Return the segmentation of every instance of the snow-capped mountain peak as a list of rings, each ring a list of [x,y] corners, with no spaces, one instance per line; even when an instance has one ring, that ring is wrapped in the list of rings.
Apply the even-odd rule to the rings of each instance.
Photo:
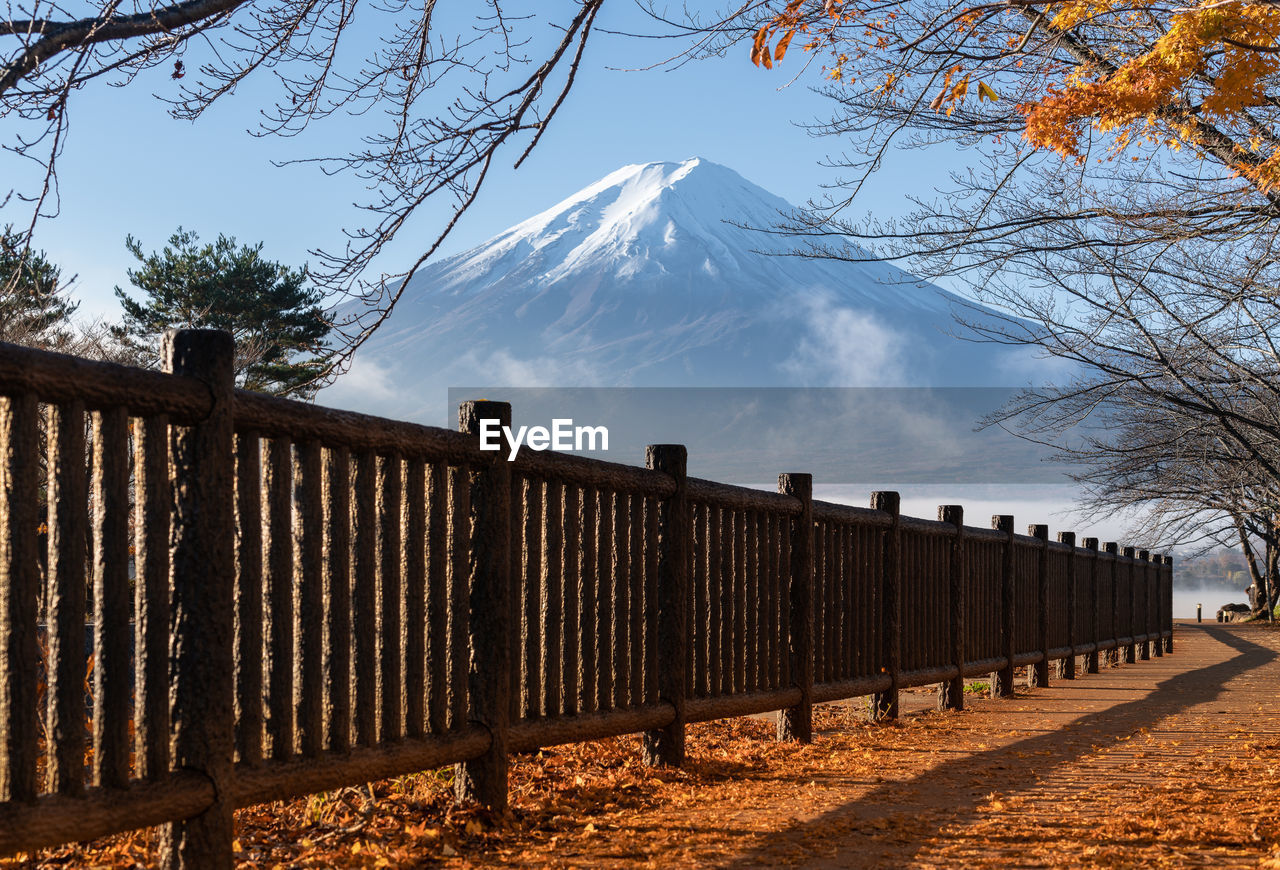
[[[726,167],[698,157],[682,161],[627,165],[472,249],[430,263],[415,276],[391,319],[361,352],[348,384],[374,379],[384,384],[433,382],[436,387],[465,384],[560,386],[790,386],[957,385],[997,383],[1011,379],[1002,362],[1007,352],[953,338],[955,297],[888,264],[845,262],[761,253],[786,247],[785,241],[761,231],[777,224],[792,206]]]

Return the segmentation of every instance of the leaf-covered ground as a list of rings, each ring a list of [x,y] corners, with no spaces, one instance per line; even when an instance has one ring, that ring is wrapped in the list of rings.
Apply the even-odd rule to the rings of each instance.
[[[1175,655],[1108,669],[999,701],[970,697],[964,713],[935,713],[923,692],[903,698],[910,713],[894,724],[870,725],[857,704],[819,708],[817,738],[808,746],[775,743],[770,720],[746,719],[692,727],[688,739],[690,762],[685,770],[649,770],[640,765],[636,737],[552,749],[515,759],[512,771],[512,812],[504,820],[450,805],[450,771],[414,775],[292,802],[254,807],[238,813],[237,856],[244,867],[600,866],[1019,866],[1051,867],[1280,866],[1280,634],[1259,626],[1179,627]],[[153,834],[142,832],[42,853],[29,861],[39,866],[145,866],[154,863]]]

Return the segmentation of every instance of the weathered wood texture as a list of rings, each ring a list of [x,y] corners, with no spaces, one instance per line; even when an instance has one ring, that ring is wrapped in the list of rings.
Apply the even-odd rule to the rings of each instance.
[[[516,463],[478,448],[480,419],[512,420],[505,403],[466,403],[456,432],[335,411],[231,389],[229,336],[185,330],[166,340],[166,373],[140,372],[0,345],[0,850],[16,851],[160,823],[165,866],[231,866],[231,808],[457,763],[457,796],[504,809],[509,754],[639,731],[647,764],[682,764],[688,723],[778,710],[779,739],[809,740],[813,704],[870,694],[877,717],[894,717],[900,687],[938,683],[940,707],[962,708],[966,678],[995,671],[995,692],[1011,693],[1013,669],[1026,663],[1042,685],[1053,660],[1069,679],[1078,653],[1095,673],[1100,651],[1172,651],[1171,560],[1063,535],[1051,545],[1046,526],[1016,536],[1011,517],[997,517],[994,530],[966,527],[960,506],[941,507],[937,521],[901,517],[897,493],[876,493],[871,509],[813,501],[809,474],[781,475],[777,494],[688,478],[685,447],[651,446],[646,469],[527,450]],[[85,727],[85,621],[93,615],[93,734]],[[48,443],[47,513],[40,513],[40,427]],[[137,593],[127,595],[131,514]],[[42,595],[49,653],[43,661],[37,636]],[[90,736],[94,769],[83,769]],[[40,716],[50,737],[41,749]]]
[[[1005,661],[1003,667],[993,675],[990,686],[993,696],[1000,697],[1012,696],[1014,692],[1014,657],[1016,652],[1014,636],[1015,615],[1014,590],[1017,579],[1014,573],[1014,518],[1010,515],[992,516],[992,529],[1004,534],[1005,538],[1000,565],[1001,591],[998,603],[1000,618],[1000,650]]]
[[[467,690],[469,702],[468,720],[486,728],[491,739],[485,754],[458,766],[454,785],[459,800],[475,800],[500,813],[507,808],[508,740],[511,677],[510,602],[512,579],[510,552],[510,520],[511,470],[504,450],[491,454],[487,464],[474,466],[469,471],[470,540],[468,646],[470,650]],[[466,402],[459,408],[459,430],[478,439],[483,420],[499,420],[502,427],[511,427],[511,406],[505,402]]]
[[[950,636],[949,652],[957,670],[957,675],[952,679],[939,683],[938,708],[960,710],[964,709],[964,681],[963,677],[965,624],[964,619],[965,574],[966,570],[963,513],[963,507],[959,505],[945,505],[938,508],[938,520],[953,526],[955,530],[952,542],[948,567],[948,628]]]
[[[783,605],[788,616],[787,622],[786,662],[791,685],[800,691],[799,703],[780,712],[778,723],[779,740],[812,741],[813,637],[814,528],[812,502],[812,476],[804,473],[780,474],[778,490],[800,500],[801,511],[787,526],[789,538],[788,596]]]
[[[891,524],[885,529],[881,570],[881,591],[882,607],[881,626],[883,634],[882,657],[882,669],[889,679],[889,688],[872,695],[872,716],[877,719],[895,719],[898,714],[901,649],[902,645],[901,595],[902,573],[900,511],[899,493],[886,491],[874,493],[872,497],[872,508],[888,514],[891,518]]]
[[[49,667],[48,672],[46,732],[53,749],[47,756],[46,784],[48,792],[73,796],[83,793],[85,730],[84,710],[86,585],[87,506],[84,403],[74,401],[48,409],[48,535],[49,557],[47,562]],[[166,571],[163,599],[166,610],[168,602]],[[167,751],[166,727],[163,742]],[[168,638],[166,621],[163,638]],[[167,539],[162,543],[167,555]]]
[[[685,752],[685,709],[689,662],[686,640],[687,602],[691,567],[690,520],[687,481],[687,452],[683,445],[650,445],[646,451],[647,468],[669,475],[675,482],[675,491],[659,503],[658,520],[657,600],[658,620],[656,641],[658,653],[657,689],[660,700],[674,708],[674,719],[669,725],[644,732],[644,758],[649,765],[679,766],[683,764]]]
[[[172,765],[177,769],[201,772],[214,786],[213,804],[192,818],[167,824],[162,830],[162,864],[170,868],[231,866],[234,702],[234,564],[232,374],[234,347],[229,334],[210,330],[180,330],[164,335],[164,369],[202,381],[213,403],[206,417],[189,427],[174,427],[170,434],[170,455],[174,472],[169,584],[172,598],[170,655],[172,723]]]

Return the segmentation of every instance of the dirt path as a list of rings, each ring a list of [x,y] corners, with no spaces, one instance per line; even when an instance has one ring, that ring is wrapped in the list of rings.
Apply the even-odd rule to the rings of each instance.
[[[752,847],[731,864],[741,867],[773,864],[784,858],[814,866],[991,863],[1025,866],[1051,866],[1083,860],[1105,864],[1255,865],[1276,839],[1275,809],[1254,807],[1275,797],[1258,793],[1255,778],[1234,775],[1233,763],[1255,755],[1263,768],[1280,762],[1280,665],[1276,662],[1280,636],[1264,629],[1215,625],[1179,626],[1175,654],[1026,692],[1012,701],[979,700],[956,719],[946,741],[927,749],[934,761],[904,776],[891,774],[873,788],[837,776],[827,783],[829,804]],[[868,824],[885,836],[866,837]]]
[[[502,819],[451,804],[451,771],[429,772],[297,801],[256,807],[237,814],[237,856],[240,867],[655,867],[974,867],[1280,867],[1280,633],[1267,626],[1178,624],[1173,655],[1113,668],[998,701],[969,696],[965,712],[934,713],[927,695],[904,695],[905,716],[893,724],[869,724],[856,703],[817,709],[818,732],[812,745],[778,744],[771,720],[741,719],[695,726],[688,732],[688,764],[681,771],[643,768],[636,736],[563,747],[518,757],[512,765],[512,814]],[[144,831],[45,853],[31,861],[38,866],[149,866],[155,859],[155,838]]]
[[[964,713],[917,713],[893,727],[859,725],[827,712],[827,726],[811,748],[767,752],[765,762],[715,776],[715,751],[705,752],[695,766],[696,788],[682,790],[677,780],[664,789],[663,805],[596,821],[594,836],[556,838],[552,849],[508,852],[500,863],[626,864],[649,861],[656,866],[712,865],[738,868],[794,865],[818,867],[929,866],[1253,866],[1270,861],[1280,838],[1280,634],[1261,627],[1179,624],[1173,655],[1113,668],[1002,700],[973,699]]]

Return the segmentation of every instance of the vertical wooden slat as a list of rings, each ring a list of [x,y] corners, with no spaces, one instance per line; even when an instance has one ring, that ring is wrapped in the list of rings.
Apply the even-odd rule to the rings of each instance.
[[[562,711],[567,715],[575,714],[581,709],[579,701],[579,616],[581,580],[579,571],[581,526],[579,507],[579,490],[575,485],[564,486],[563,499],[563,558],[563,616],[562,627],[563,665],[562,669],[563,689]]]
[[[563,590],[564,586],[563,567],[563,484],[548,480],[544,486],[543,520],[542,601],[540,621],[544,639],[541,666],[543,695],[542,710],[545,716],[558,716],[561,711],[561,666],[562,662],[561,631],[563,624]]]
[[[790,545],[792,520],[788,517],[780,516],[778,526],[778,625],[779,687],[794,685],[791,668],[789,648],[791,585],[791,558]]]
[[[402,562],[402,460],[397,454],[380,458],[378,465],[378,635],[379,643],[378,694],[380,705],[379,714],[379,741],[384,742],[397,740],[403,736],[403,691],[401,657],[404,644]]]
[[[629,540],[631,499],[627,494],[615,494],[613,498],[613,568],[612,581],[614,614],[613,623],[614,648],[613,653],[614,672],[613,677],[613,707],[620,708],[628,705],[630,694],[630,660],[631,656],[630,615],[632,603],[629,599],[631,563]]]
[[[877,634],[879,623],[878,579],[874,580],[871,566],[880,564],[878,552],[880,531],[872,527],[860,526],[858,531],[861,554],[857,568],[860,597],[865,609],[865,615],[861,623],[862,631],[859,646],[860,674],[867,676],[876,674],[880,665],[880,647]]]
[[[236,435],[235,518],[236,527],[235,646],[236,750],[240,762],[251,767],[261,763],[263,750],[263,572],[261,444],[256,434]],[[164,598],[168,604],[167,565]],[[167,504],[163,511],[166,530],[168,523]],[[167,687],[164,701],[167,709]],[[167,681],[167,659],[165,671]]]
[[[370,746],[376,742],[377,720],[377,609],[376,605],[377,553],[377,456],[371,453],[361,453],[356,456],[353,483],[354,493],[352,587],[353,677],[352,683],[353,745]]]
[[[708,693],[707,648],[707,556],[708,552],[706,519],[707,509],[704,504],[693,504],[691,508],[693,527],[693,574],[694,606],[692,610],[694,683],[693,692],[694,697],[706,697]]]
[[[579,606],[580,626],[580,681],[583,712],[593,712],[596,708],[595,690],[597,682],[598,644],[596,633],[597,587],[597,492],[587,487],[581,494],[580,602]]]
[[[832,663],[836,679],[846,679],[849,675],[849,650],[852,633],[852,620],[856,611],[852,587],[849,580],[851,566],[849,554],[849,543],[853,528],[847,523],[840,523],[833,533],[833,546],[832,565],[835,576],[837,595],[837,611],[840,615],[840,628],[836,640],[836,653]]]
[[[1150,660],[1150,642],[1149,635],[1151,630],[1150,611],[1150,597],[1149,593],[1151,573],[1150,568],[1150,552],[1143,550],[1138,553],[1139,563],[1138,567],[1140,592],[1138,596],[1140,613],[1140,617],[1137,623],[1140,632],[1144,638],[1139,647],[1139,660]]]
[[[597,688],[597,709],[605,710],[614,708],[613,697],[613,549],[614,523],[613,496],[608,492],[602,489],[598,494],[597,554],[598,562],[597,577],[596,636],[598,649]]]
[[[1123,548],[1123,555],[1125,559],[1125,565],[1127,613],[1128,618],[1124,627],[1124,633],[1131,641],[1124,647],[1124,662],[1130,664],[1137,662],[1137,644],[1135,639],[1137,632],[1138,621],[1136,589],[1137,585],[1136,558],[1136,549],[1132,546]]]
[[[747,554],[746,511],[733,511],[734,553],[733,570],[734,604],[734,692],[746,692],[747,638]]]
[[[845,679],[853,677],[858,632],[857,621],[861,617],[856,587],[856,547],[857,527],[847,523],[843,528],[841,561],[842,567],[842,581],[845,603],[843,647],[841,658],[842,673]]]
[[[427,498],[427,530],[428,548],[427,577],[428,671],[428,731],[434,734],[444,731],[448,725],[448,701],[449,575],[448,479],[447,468],[438,462],[428,465]]]
[[[520,721],[524,714],[523,704],[524,654],[526,639],[524,632],[524,526],[526,477],[513,473],[511,481],[510,516],[510,547],[512,564],[511,569],[516,586],[511,599],[512,652],[514,656],[510,697],[511,708],[509,717],[512,722]]]
[[[169,619],[168,558],[169,513],[168,422],[164,417],[133,420],[135,443],[135,532],[134,536],[135,588],[135,768],[139,778],[154,779],[167,775],[169,767],[168,643]]]
[[[850,524],[843,527],[842,562],[842,580],[847,608],[845,619],[844,648],[841,659],[842,673],[845,678],[851,678],[855,673],[855,667],[858,629],[857,622],[862,615],[856,587],[856,546],[857,528]]]
[[[707,674],[707,694],[713,698],[722,694],[722,663],[721,654],[725,641],[723,637],[723,616],[721,608],[723,585],[721,511],[718,507],[708,506],[706,510],[707,520],[706,538],[707,558],[707,609],[704,626],[708,649]]]
[[[469,637],[469,616],[471,605],[469,581],[470,571],[471,522],[470,485],[468,469],[451,466],[449,470],[449,502],[448,517],[449,539],[449,586],[448,639],[447,660],[449,664],[449,728],[460,728],[467,722],[468,708]]]
[[[843,542],[847,529],[847,524],[843,522],[832,525],[829,541],[829,567],[832,583],[832,616],[830,672],[832,679],[840,680],[844,677],[843,665],[844,653],[843,643],[849,611],[844,580],[844,561]]]
[[[421,737],[426,733],[425,691],[426,687],[426,519],[425,465],[421,459],[410,459],[405,463],[404,508],[402,515],[402,528],[404,579],[404,719],[406,736]]]
[[[1164,640],[1164,653],[1173,654],[1172,594],[1173,584],[1173,556],[1165,554],[1162,561],[1165,571],[1166,583],[1163,598],[1166,616],[1165,629],[1168,633]]]
[[[645,574],[645,554],[643,537],[644,519],[644,498],[635,494],[630,499],[629,525],[625,532],[630,544],[631,563],[629,573],[629,627],[630,667],[628,704],[635,705],[643,704],[644,684],[644,647],[645,607],[655,607],[657,602],[647,601],[644,594]],[[688,589],[687,582],[683,588]]]
[[[733,648],[736,642],[734,596],[734,576],[733,572],[734,556],[733,514],[729,509],[721,508],[717,510],[719,527],[719,571],[717,581],[719,585],[719,640],[720,658],[718,675],[720,695],[728,695],[734,692]]]
[[[292,656],[294,668],[294,706],[298,748],[303,757],[315,757],[323,748],[324,693],[323,688],[324,667],[323,648],[324,615],[322,461],[320,444],[314,440],[297,444],[294,471],[294,547],[296,556],[294,570],[294,647]]]
[[[831,678],[827,646],[831,640],[831,585],[827,560],[827,537],[831,532],[831,523],[819,522],[814,525],[813,554],[814,618],[813,634],[814,648],[813,678],[815,682],[827,682]]]
[[[336,446],[326,451],[323,495],[325,516],[325,528],[323,560],[326,629],[325,634],[324,664],[326,692],[325,714],[327,747],[336,752],[347,752],[351,744],[351,658],[352,642],[351,603],[351,474],[349,449]]]
[[[523,543],[524,551],[524,572],[521,595],[524,607],[522,618],[523,660],[523,715],[530,717],[540,716],[543,710],[541,673],[542,663],[542,593],[543,485],[541,480],[529,479],[526,484]]]
[[[771,544],[776,543],[770,534],[772,515],[767,512],[761,512],[758,525],[758,532],[761,544],[760,567],[760,582],[761,613],[759,622],[761,639],[760,656],[761,661],[758,676],[758,685],[763,689],[773,688],[776,684],[773,669],[773,659],[775,644],[775,633],[770,613],[776,608],[776,599],[773,588],[773,584],[776,554],[771,553]]]
[[[687,615],[686,630],[686,649],[690,656],[690,666],[686,670],[688,678],[688,684],[685,689],[687,698],[697,697],[697,675],[698,661],[695,652],[697,629],[697,603],[699,578],[698,519],[696,515],[696,506],[691,503],[689,508],[690,524],[689,534],[690,550],[690,574],[685,605],[685,611]],[[646,643],[651,642],[646,636]],[[646,603],[650,600],[646,595]]]
[[[825,594],[823,621],[824,636],[823,661],[825,682],[838,679],[837,663],[840,616],[840,603],[838,599],[838,565],[835,558],[835,541],[839,532],[839,524],[832,522],[824,523],[822,546],[822,563]]]
[[[291,496],[292,461],[290,442],[282,438],[274,438],[269,442],[264,471],[264,493],[263,530],[265,558],[265,617],[264,621],[265,655],[266,735],[269,757],[276,760],[288,759],[293,753],[293,617],[292,613],[293,575]]]
[[[782,597],[785,592],[782,582],[783,567],[780,558],[781,541],[784,518],[777,514],[770,514],[768,520],[769,579],[769,625],[768,634],[770,641],[769,687],[779,688],[787,684],[783,683],[782,664],[785,628],[782,623],[781,610]]]
[[[37,795],[37,743],[39,730],[37,696],[38,648],[36,626],[40,587],[40,569],[37,549],[38,505],[38,463],[32,461],[39,451],[37,402],[29,393],[0,399],[0,801],[32,801]]]
[[[1151,557],[1152,561],[1152,583],[1149,588],[1151,619],[1151,630],[1153,634],[1153,654],[1159,657],[1163,657],[1163,645],[1162,641],[1163,629],[1163,574],[1161,568],[1163,563],[1161,555],[1152,553]]]
[[[121,787],[128,783],[130,744],[128,732],[132,691],[130,669],[130,628],[131,606],[129,598],[128,555],[129,473],[127,417],[123,407],[93,413],[93,583],[95,619],[94,642],[94,784],[103,787]]]
[[[758,530],[758,511],[744,512],[745,571],[744,576],[746,633],[743,647],[745,691],[752,692],[758,688],[759,652],[759,613],[760,597],[759,593],[760,541]]]
[[[50,407],[48,417],[48,675],[46,732],[51,745],[46,781],[49,792],[75,796],[83,792],[85,732],[85,643],[87,507],[84,405],[79,401]],[[4,517],[4,504],[14,504],[11,483],[0,494],[0,517]],[[13,555],[0,542],[0,578]],[[8,423],[13,418],[3,416],[5,406],[0,403],[0,423]],[[0,450],[7,449],[4,432],[0,432]],[[7,469],[0,471],[0,481],[10,480]],[[6,608],[0,622],[14,618]],[[166,569],[162,579],[166,585],[164,603],[168,604]],[[161,548],[167,560],[167,539]],[[167,751],[167,727],[162,740]],[[167,618],[163,636],[167,645]],[[167,505],[163,516],[167,527]]]
[[[660,652],[659,648],[659,588],[661,551],[660,544],[660,512],[658,499],[650,497],[644,500],[645,522],[645,545],[644,550],[645,572],[645,600],[649,603],[646,608],[645,639],[645,698],[648,703],[656,703],[660,698],[659,681]]]

